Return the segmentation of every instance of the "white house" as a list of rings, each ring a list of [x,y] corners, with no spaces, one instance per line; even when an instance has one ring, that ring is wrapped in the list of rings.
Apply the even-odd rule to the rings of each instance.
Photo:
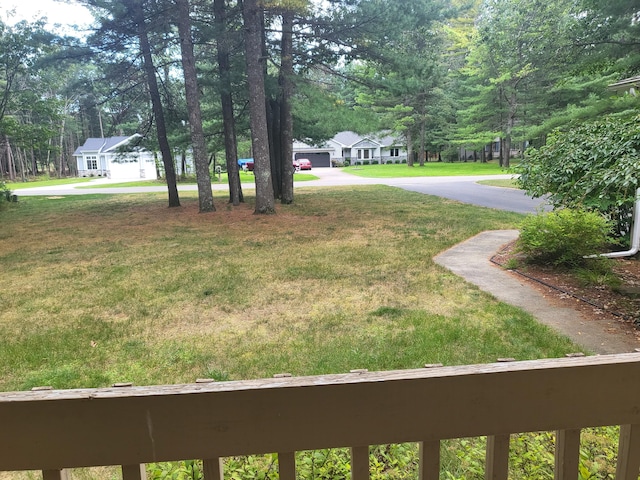
[[[77,162],[78,175],[82,177],[95,176],[107,177],[113,179],[156,179],[157,175],[154,156],[151,152],[133,145],[135,140],[142,138],[138,133],[128,137],[123,136],[104,138],[88,138],[83,145],[77,148],[73,155]]]
[[[624,79],[616,83],[608,85],[609,89],[616,92],[622,92],[627,93],[633,96],[637,95],[640,88],[640,76],[630,77],[631,78]]]
[[[373,164],[392,163],[401,163],[406,162],[407,158],[406,146],[393,136],[362,136],[350,131],[345,131],[338,134],[321,146],[314,146],[298,141],[293,144],[294,159],[309,158],[314,167],[325,167],[343,165],[347,162],[351,164],[360,164],[369,163]]]

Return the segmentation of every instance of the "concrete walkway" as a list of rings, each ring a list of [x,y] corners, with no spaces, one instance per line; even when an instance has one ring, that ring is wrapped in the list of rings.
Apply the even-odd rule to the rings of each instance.
[[[553,304],[541,293],[518,278],[517,274],[510,273],[491,262],[490,258],[504,245],[516,239],[520,233],[516,230],[504,230],[484,232],[436,256],[434,261],[505,303],[519,307],[531,314],[542,323],[567,336],[590,352],[600,354],[608,354],[632,352],[640,346],[638,340],[614,320],[592,320],[584,318],[578,311]]]

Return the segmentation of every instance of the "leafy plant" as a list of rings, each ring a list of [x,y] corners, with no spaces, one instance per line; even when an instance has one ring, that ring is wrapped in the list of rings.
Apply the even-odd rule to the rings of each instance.
[[[174,480],[201,480],[203,477],[203,471],[201,461],[187,460],[186,461],[176,462],[166,462],[156,463],[148,465],[147,472],[150,478],[154,479],[163,480],[167,479]]]
[[[7,206],[6,205],[6,204],[12,201],[12,196],[13,198],[12,192],[6,185],[5,181],[0,180],[0,210]]]
[[[577,268],[574,273],[578,281],[583,285],[587,286],[591,285],[602,286],[606,286],[615,289],[619,288],[622,282],[620,278],[613,271],[611,259],[605,258],[595,258],[590,260],[586,268]]]
[[[611,236],[611,223],[597,213],[582,210],[563,209],[553,212],[529,216],[522,222],[520,236],[516,245],[517,250],[525,254],[529,263],[548,263],[558,266],[566,266],[573,267],[585,264],[585,256],[600,252],[614,240]]]
[[[524,159],[514,170],[520,174],[518,183],[529,194],[535,197],[548,196],[553,206],[597,211],[614,222],[616,236],[624,237],[630,230],[631,213],[636,195],[636,190],[640,185],[640,164],[638,157],[640,150],[640,115],[627,113],[623,115],[610,115],[589,123],[573,124],[562,130],[555,130],[547,139],[547,144],[537,149],[529,149]]]

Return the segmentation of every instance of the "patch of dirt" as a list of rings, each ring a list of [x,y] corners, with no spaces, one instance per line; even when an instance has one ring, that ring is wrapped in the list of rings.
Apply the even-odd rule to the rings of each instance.
[[[615,288],[604,285],[586,285],[575,273],[548,265],[540,265],[524,264],[522,255],[517,253],[513,242],[506,245],[491,258],[492,262],[505,268],[512,264],[518,265],[517,269],[508,269],[511,273],[538,290],[551,300],[559,305],[577,310],[587,319],[602,320],[613,320],[640,340],[640,260],[633,257],[612,259],[614,273],[620,281],[620,286]]]

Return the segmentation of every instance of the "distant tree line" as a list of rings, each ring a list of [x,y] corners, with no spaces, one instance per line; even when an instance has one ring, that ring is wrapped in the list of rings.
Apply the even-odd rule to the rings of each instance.
[[[409,150],[408,165],[425,164],[429,158],[452,159],[462,147],[474,152],[474,158],[485,159],[486,147],[499,138],[501,166],[509,167],[510,151],[544,143],[555,127],[636,108],[637,101],[624,96],[613,98],[606,85],[640,73],[640,10],[635,1],[559,0],[334,0],[319,2],[304,0],[81,0],[93,13],[96,27],[87,37],[61,37],[46,30],[44,21],[0,24],[0,178],[14,180],[45,173],[61,177],[76,174],[72,152],[87,138],[142,132],[146,147],[158,153],[158,162],[168,186],[168,205],[180,206],[175,167],[190,151],[195,165],[201,212],[215,211],[211,189],[211,163],[222,158],[229,175],[229,202],[236,206],[243,201],[237,163],[238,155],[255,158],[256,213],[274,213],[276,201],[293,203],[292,139],[321,143],[343,129],[366,133],[385,129],[403,137]]]

